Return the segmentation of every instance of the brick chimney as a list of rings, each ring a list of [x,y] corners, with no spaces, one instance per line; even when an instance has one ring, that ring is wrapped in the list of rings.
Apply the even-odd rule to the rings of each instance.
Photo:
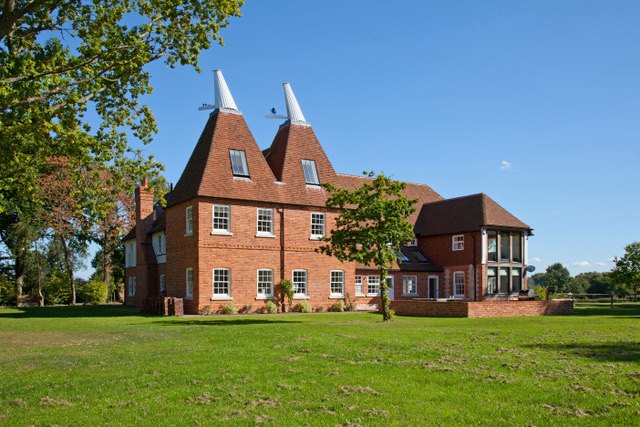
[[[151,215],[153,211],[153,189],[148,187],[148,183],[147,178],[144,178],[141,184],[135,191],[136,213],[136,223],[140,227],[142,224],[144,219]]]

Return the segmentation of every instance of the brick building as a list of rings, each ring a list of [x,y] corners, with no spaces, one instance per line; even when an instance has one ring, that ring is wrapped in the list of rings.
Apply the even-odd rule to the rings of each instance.
[[[141,306],[147,297],[168,296],[183,298],[185,313],[196,313],[206,305],[215,311],[231,300],[238,308],[251,304],[254,310],[261,308],[266,300],[274,299],[280,279],[288,278],[294,283],[296,300],[307,300],[313,306],[328,306],[348,295],[362,310],[379,305],[379,278],[374,268],[339,261],[314,251],[322,244],[317,240],[328,233],[337,211],[325,208],[326,193],[319,183],[329,182],[342,187],[359,186],[366,178],[336,173],[309,124],[304,117],[289,84],[284,85],[288,119],[280,127],[270,147],[261,152],[237,107],[219,70],[215,73],[216,100],[214,109],[175,188],[166,197],[166,209],[154,205],[152,191],[145,181],[136,191],[136,225],[125,237],[125,303]],[[408,183],[405,192],[408,197],[418,199],[417,210],[408,220],[413,223],[416,238],[402,249],[388,279],[393,300],[454,299],[465,301],[507,300],[516,298],[520,290],[526,288],[527,242],[532,230],[483,193],[452,199],[444,199],[427,185]]]

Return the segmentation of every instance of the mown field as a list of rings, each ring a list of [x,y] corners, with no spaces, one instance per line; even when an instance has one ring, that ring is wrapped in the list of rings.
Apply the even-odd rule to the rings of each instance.
[[[392,323],[382,323],[380,314],[334,314],[168,318],[139,315],[117,306],[32,308],[28,309],[0,308],[0,424],[11,425],[323,425],[640,425],[640,304],[627,304],[612,310],[606,306],[578,307],[574,316],[522,318],[470,319],[398,318]]]

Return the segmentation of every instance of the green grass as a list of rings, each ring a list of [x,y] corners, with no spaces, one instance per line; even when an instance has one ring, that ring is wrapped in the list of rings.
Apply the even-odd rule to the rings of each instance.
[[[484,319],[399,318],[387,325],[375,314],[341,314],[167,318],[140,315],[116,306],[33,308],[25,309],[0,308],[0,424],[13,425],[252,425],[259,423],[274,425],[544,425],[638,425],[640,418],[640,305],[626,304],[611,310],[605,305],[579,306],[574,316]]]

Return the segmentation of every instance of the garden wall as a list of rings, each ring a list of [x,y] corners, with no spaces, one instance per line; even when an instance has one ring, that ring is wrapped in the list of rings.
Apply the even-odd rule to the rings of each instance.
[[[492,301],[476,302],[454,301],[401,301],[397,300],[390,303],[393,310],[399,315],[434,317],[460,317],[477,318],[500,317],[537,316],[546,315],[560,315],[573,314],[574,300],[528,301]]]

